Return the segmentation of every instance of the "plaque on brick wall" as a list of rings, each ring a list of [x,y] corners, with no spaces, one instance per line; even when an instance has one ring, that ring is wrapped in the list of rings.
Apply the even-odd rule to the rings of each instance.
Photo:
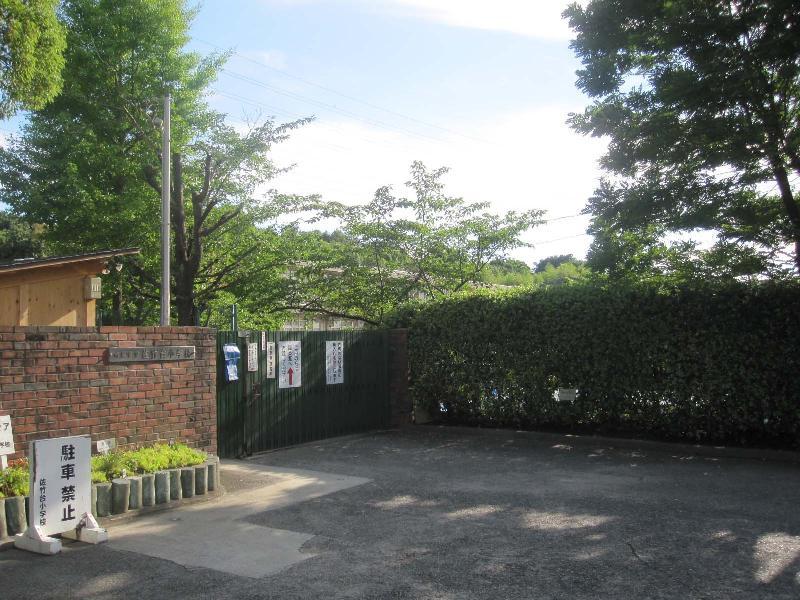
[[[157,362],[170,361],[191,360],[195,359],[196,350],[195,346],[151,346],[147,347],[121,348],[109,348],[108,355],[108,363],[135,362]]]

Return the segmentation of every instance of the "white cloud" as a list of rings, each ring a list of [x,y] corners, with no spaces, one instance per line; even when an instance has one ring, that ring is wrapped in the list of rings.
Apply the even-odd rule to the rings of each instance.
[[[413,160],[422,160],[430,167],[447,166],[452,168],[446,179],[447,193],[473,201],[489,201],[494,211],[547,209],[549,218],[574,215],[580,212],[594,189],[600,172],[596,162],[605,147],[601,141],[576,135],[565,123],[567,110],[559,108],[537,108],[478,124],[472,133],[486,143],[453,135],[437,136],[438,140],[422,139],[403,132],[385,130],[354,121],[319,120],[293,133],[291,138],[275,147],[274,156],[279,164],[297,164],[296,168],[270,184],[281,191],[304,194],[320,193],[326,199],[352,204],[368,201],[379,186],[392,184],[398,195],[409,194],[403,184],[408,178],[408,168]],[[571,253],[583,256],[590,240],[584,234],[588,219],[581,216],[551,222],[534,229],[526,238],[537,247],[518,251],[515,256],[530,262],[549,255]]]
[[[384,13],[400,17],[415,18],[441,23],[449,26],[506,32],[538,38],[563,40],[572,38],[567,22],[562,19],[561,14],[571,0],[369,0],[262,0],[266,3],[281,6],[303,6],[328,2],[360,5],[373,12]]]
[[[527,36],[549,39],[571,39],[571,33],[566,21],[562,19],[561,14],[569,2],[562,0],[382,0],[378,2],[371,0],[369,6],[383,5],[401,15],[414,17],[459,27],[509,32]]]

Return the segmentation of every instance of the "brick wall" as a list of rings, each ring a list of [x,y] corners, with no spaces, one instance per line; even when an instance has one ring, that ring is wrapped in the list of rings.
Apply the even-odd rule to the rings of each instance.
[[[396,329],[389,331],[389,391],[391,411],[390,425],[394,427],[412,423],[412,404],[409,391],[408,337],[408,329]]]
[[[173,439],[212,452],[216,452],[216,364],[215,333],[211,329],[195,327],[107,327],[93,328],[32,326],[28,327],[0,327],[0,414],[11,414],[18,458],[26,453],[28,440],[69,435],[90,434],[93,440],[115,438],[118,445],[131,446]],[[196,346],[196,360],[107,364],[107,354],[110,347],[138,347],[143,346]]]

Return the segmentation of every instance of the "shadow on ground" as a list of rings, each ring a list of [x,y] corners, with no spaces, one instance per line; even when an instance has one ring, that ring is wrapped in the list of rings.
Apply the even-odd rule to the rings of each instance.
[[[554,443],[551,437],[506,432],[431,428],[308,446],[261,457],[258,462],[336,472],[373,478],[370,484],[275,511],[267,511],[249,519],[262,525],[317,533],[305,548],[320,555],[274,580],[278,587],[293,576],[307,578],[314,597],[337,591],[343,597],[391,596],[464,598],[800,598],[800,470],[796,466],[597,446],[591,440],[565,438]]]
[[[302,548],[311,558],[274,575],[258,579],[226,575],[209,569],[180,567],[171,562],[102,547],[70,546],[61,557],[43,558],[12,551],[0,553],[0,580],[11,598],[330,598],[535,598],[540,599],[641,598],[798,599],[800,590],[800,469],[797,465],[708,457],[598,445],[591,440],[499,431],[428,428],[327,441],[256,457],[260,464],[344,474],[372,479],[367,484],[273,510],[254,511],[244,518],[248,523],[314,535]]]

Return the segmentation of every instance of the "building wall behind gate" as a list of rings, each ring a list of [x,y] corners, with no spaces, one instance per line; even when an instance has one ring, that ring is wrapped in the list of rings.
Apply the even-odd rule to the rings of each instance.
[[[1,326],[0,331],[0,415],[11,414],[17,457],[25,455],[29,440],[61,436],[89,434],[93,440],[115,438],[120,446],[133,446],[173,439],[210,452],[216,452],[216,365],[215,330],[197,327],[15,327]],[[108,364],[107,357],[109,347],[196,346],[195,360]]]

